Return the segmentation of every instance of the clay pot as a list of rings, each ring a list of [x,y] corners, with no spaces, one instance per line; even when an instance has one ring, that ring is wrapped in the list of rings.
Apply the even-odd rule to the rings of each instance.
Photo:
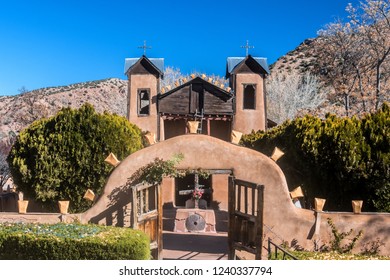
[[[352,200],[352,203],[353,213],[358,214],[362,213],[361,212],[361,210],[363,202],[362,200]]]
[[[315,211],[322,212],[323,210],[324,205],[326,201],[326,199],[316,198],[315,199]]]
[[[58,203],[59,209],[61,214],[67,214],[68,212],[69,205],[69,201],[58,201]]]
[[[25,214],[27,211],[27,209],[29,201],[25,200],[18,200],[18,213],[23,214]]]
[[[113,153],[110,153],[104,161],[109,164],[115,167],[120,163],[120,162]]]
[[[83,197],[83,198],[91,201],[94,201],[95,197],[95,195],[93,191],[89,189],[88,188],[86,192]]]
[[[242,133],[238,131],[232,130],[231,135],[231,143],[236,144],[238,145],[240,141],[243,134]]]
[[[282,151],[277,147],[275,147],[271,156],[271,160],[272,158],[275,162],[279,159],[284,155],[284,152]]]
[[[188,126],[189,133],[194,134],[196,134],[198,129],[199,123],[199,121],[188,121],[187,124],[187,128]]]

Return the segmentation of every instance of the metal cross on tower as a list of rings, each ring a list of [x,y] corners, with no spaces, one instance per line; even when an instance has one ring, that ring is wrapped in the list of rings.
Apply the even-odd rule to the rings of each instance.
[[[146,51],[147,49],[151,49],[152,47],[151,46],[147,46],[146,44],[146,40],[144,40],[144,42],[143,46],[139,46],[138,48],[142,48],[144,52],[144,55],[146,55]]]
[[[245,46],[241,46],[241,48],[245,48],[246,50],[246,56],[248,56],[248,51],[250,48],[254,48],[254,46],[250,46],[249,43],[248,39],[246,42],[246,45]]]

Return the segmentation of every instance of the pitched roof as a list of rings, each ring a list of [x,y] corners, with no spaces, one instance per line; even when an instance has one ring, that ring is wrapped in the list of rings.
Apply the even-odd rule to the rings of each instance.
[[[166,96],[171,94],[179,89],[184,87],[192,83],[199,82],[207,84],[211,87],[219,91],[225,95],[229,98],[232,97],[232,93],[230,91],[231,89],[229,88],[223,88],[216,84],[210,82],[204,78],[196,75],[192,76],[194,77],[189,77],[189,80],[184,81],[186,82],[181,83],[176,86],[172,88],[168,89],[168,91],[162,93],[160,97],[160,98],[164,98]],[[228,90],[226,89],[229,89],[229,92]]]
[[[234,70],[234,69],[244,61],[251,59],[255,61],[262,67],[264,71],[268,74],[270,73],[269,70],[267,60],[266,58],[257,57],[253,57],[250,55],[246,56],[248,57],[228,57],[227,59],[227,63],[226,76],[228,77]]]
[[[126,58],[125,60],[124,73],[126,74],[136,63],[142,59],[146,59],[151,65],[153,65],[162,75],[164,71],[164,58],[147,58],[147,57],[143,55],[142,57],[138,58]]]

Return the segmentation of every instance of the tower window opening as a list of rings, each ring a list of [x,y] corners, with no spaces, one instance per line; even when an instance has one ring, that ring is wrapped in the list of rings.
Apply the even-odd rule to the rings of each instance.
[[[243,101],[243,109],[250,109],[254,110],[256,106],[255,107],[256,95],[256,85],[254,84],[244,84]]]
[[[142,116],[146,116],[150,114],[150,89],[139,89],[138,92],[138,115]]]

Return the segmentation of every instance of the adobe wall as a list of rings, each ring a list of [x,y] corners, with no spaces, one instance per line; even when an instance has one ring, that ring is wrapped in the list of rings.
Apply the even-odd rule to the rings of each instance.
[[[138,127],[142,127],[144,131],[149,131],[157,134],[157,105],[156,107],[157,99],[157,87],[158,79],[152,75],[132,74],[129,80],[128,87],[128,92],[130,92],[130,99],[128,104],[129,108],[128,109],[130,113],[128,117],[130,123],[136,124]],[[138,89],[144,89],[149,87],[150,91],[150,114],[147,116],[138,116]]]
[[[102,196],[93,207],[79,217],[84,222],[96,222],[106,224],[111,224],[121,216],[128,215],[129,207],[129,194],[125,192],[120,196],[115,196],[134,171],[151,162],[157,157],[170,160],[174,154],[181,153],[185,156],[177,168],[231,169],[236,178],[265,185],[264,208],[264,228],[265,238],[270,237],[277,242],[285,241],[290,242],[296,239],[301,246],[308,249],[312,248],[315,240],[324,243],[330,240],[330,230],[326,220],[329,216],[341,231],[347,231],[352,228],[357,232],[363,228],[364,236],[359,244],[363,245],[370,241],[374,241],[378,238],[387,245],[381,248],[381,254],[390,255],[390,214],[365,213],[361,214],[343,213],[322,213],[317,216],[317,225],[315,212],[310,210],[296,208],[291,201],[285,177],[278,165],[266,156],[256,151],[229,143],[216,138],[197,134],[189,134],[172,138],[156,144],[132,154],[120,163],[113,171],[108,179]],[[173,179],[164,196],[164,185],[163,187],[163,199],[172,199]],[[125,222],[121,220],[119,224]]]
[[[361,248],[378,239],[386,245],[381,248],[381,254],[390,256],[390,213],[364,213],[360,214],[325,212],[319,213],[309,210],[296,208],[291,201],[285,177],[278,165],[266,156],[253,150],[242,147],[205,135],[192,134],[179,136],[156,144],[132,154],[120,163],[112,172],[108,179],[102,195],[93,207],[84,213],[72,215],[28,213],[24,215],[13,213],[0,213],[0,222],[15,221],[55,223],[60,221],[69,222],[76,220],[86,223],[90,222],[110,225],[125,226],[130,224],[131,214],[130,193],[122,189],[128,178],[139,168],[151,162],[157,157],[169,160],[174,154],[181,153],[185,156],[177,168],[231,169],[236,178],[265,185],[264,202],[264,226],[265,242],[269,236],[277,243],[284,241],[291,242],[296,239],[298,244],[307,249],[312,249],[315,242],[322,244],[329,242],[332,233],[327,223],[327,218],[331,218],[338,229],[345,232],[353,229],[356,234],[359,230],[363,230],[363,235],[356,249],[358,253]],[[163,188],[163,200],[168,201],[173,199],[174,179],[166,179]],[[214,199],[221,200],[227,197],[227,189],[219,191],[217,197],[214,193]],[[220,186],[225,185],[221,176],[219,184]]]
[[[237,74],[236,77],[235,87],[236,101],[236,113],[234,118],[233,129],[241,132],[245,134],[249,134],[253,130],[265,130],[266,124],[266,120],[264,98],[264,81],[262,77],[257,74],[244,73],[242,74]],[[243,108],[244,92],[243,84],[256,84],[256,92],[255,109],[253,110],[248,109],[244,110]]]

